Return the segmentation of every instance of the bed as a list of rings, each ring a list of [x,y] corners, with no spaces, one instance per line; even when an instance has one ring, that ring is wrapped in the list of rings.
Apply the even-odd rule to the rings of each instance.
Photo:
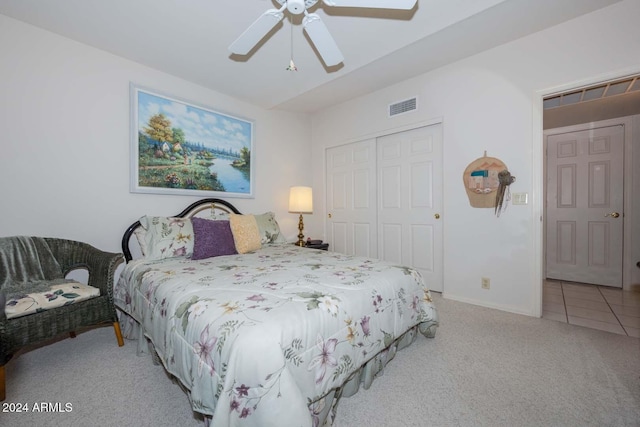
[[[203,414],[206,424],[213,426],[314,426],[331,425],[340,399],[354,394],[362,386],[366,389],[398,350],[411,344],[420,334],[433,339],[438,325],[438,317],[429,292],[420,274],[414,269],[372,259],[301,247],[285,242],[272,215],[243,215],[229,202],[219,199],[202,199],[172,217],[143,217],[127,229],[121,242],[127,263],[115,287],[114,296],[125,336],[138,339],[140,352],[148,344],[156,357],[187,391],[193,411]],[[204,239],[228,234],[228,226],[237,248],[226,250],[232,253],[201,258]],[[256,221],[261,241],[260,247],[241,247],[243,231],[238,222],[252,224]],[[150,248],[155,233],[155,239],[175,235],[170,247]],[[225,245],[218,242],[212,252]]]

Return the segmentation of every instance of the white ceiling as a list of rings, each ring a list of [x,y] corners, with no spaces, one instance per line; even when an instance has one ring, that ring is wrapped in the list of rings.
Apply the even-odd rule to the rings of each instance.
[[[262,107],[296,111],[313,112],[431,70],[438,67],[612,4],[621,0],[420,0],[412,11],[328,7],[320,2],[312,9],[322,18],[344,55],[344,64],[327,70],[304,35],[298,18],[292,26],[287,17],[247,58],[231,56],[227,48],[264,10],[280,6],[273,0],[39,0],[0,0],[0,13],[176,76]],[[287,71],[292,50],[298,72]]]

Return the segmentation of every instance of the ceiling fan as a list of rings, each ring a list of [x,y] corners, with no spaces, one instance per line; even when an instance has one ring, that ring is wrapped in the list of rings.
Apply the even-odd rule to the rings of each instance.
[[[316,13],[310,13],[306,10],[314,5],[320,0],[275,0],[283,6],[279,9],[270,9],[265,12],[250,26],[228,47],[233,54],[247,55],[258,43],[263,38],[283,19],[285,9],[295,16],[304,13],[303,27],[324,62],[328,66],[333,66],[342,62],[344,58],[340,50],[325,25]],[[374,8],[411,10],[418,0],[321,0],[325,5],[333,7]]]

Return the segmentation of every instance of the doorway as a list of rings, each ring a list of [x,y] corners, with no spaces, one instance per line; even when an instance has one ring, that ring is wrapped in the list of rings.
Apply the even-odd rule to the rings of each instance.
[[[539,202],[540,222],[537,230],[540,246],[540,312],[543,317],[593,328],[634,336],[640,335],[640,294],[631,292],[634,283],[639,283],[638,274],[634,269],[638,254],[638,238],[632,243],[632,235],[637,235],[638,228],[639,204],[633,200],[631,187],[639,188],[637,170],[640,147],[640,82],[636,76],[616,77],[603,83],[597,83],[577,89],[569,88],[562,93],[542,94],[540,123],[544,129],[540,137],[539,189],[542,196]],[[586,210],[600,206],[608,212],[596,212],[595,218],[584,218],[582,243],[576,235],[582,213],[563,218],[558,206],[574,209],[575,195],[581,190],[586,198]],[[612,138],[618,138],[618,154],[623,160],[577,158],[568,162],[566,157],[573,157],[583,144],[583,151],[594,153],[612,142]],[[615,273],[608,272],[598,279],[594,279],[574,259],[582,251],[582,258],[593,264],[616,264]],[[575,270],[566,277],[554,270],[559,265],[549,265],[558,261],[570,265]],[[613,189],[617,194],[605,194],[606,180],[619,180]],[[615,198],[623,198],[622,205],[608,211]],[[599,240],[600,248],[589,248],[588,238]],[[576,171],[581,161],[586,173],[581,177]],[[551,103],[558,107],[556,116],[549,115]],[[609,99],[600,101],[607,93],[613,86]],[[621,256],[611,253],[615,245]],[[549,159],[548,144],[553,158]],[[564,99],[569,104],[561,108]],[[596,200],[596,193],[604,197]]]
[[[640,178],[635,170],[640,164],[640,130],[638,123],[640,112],[640,73],[585,85],[544,96],[542,123],[540,171],[542,171],[540,192],[541,198],[540,215],[541,257],[542,279],[547,278],[547,271],[557,266],[549,265],[549,252],[564,267],[584,270],[586,265],[595,265],[594,270],[603,270],[603,264],[615,264],[621,272],[613,274],[611,270],[606,271],[599,280],[593,280],[582,272],[573,276],[557,276],[557,271],[552,272],[556,277],[583,282],[617,286],[629,291],[632,284],[640,282],[640,274],[633,268],[639,256],[638,239],[632,240],[640,229],[640,206],[632,196],[632,187],[638,188]],[[581,234],[591,233],[593,238],[600,241],[600,248],[590,248],[578,240],[575,215],[559,224],[549,224],[547,216],[549,205],[553,208],[562,205],[555,213],[568,211],[574,201],[584,206],[612,208],[609,212],[593,210],[599,218],[590,218],[583,227]],[[551,190],[548,181],[547,138],[554,133],[551,149],[555,150],[554,170],[549,173],[554,180]],[[574,175],[579,169],[580,148],[584,152],[582,169],[585,173]],[[615,194],[610,194],[604,187],[611,188],[614,177],[618,182],[614,185]],[[617,149],[618,159],[604,158]],[[557,192],[564,193],[563,200],[557,200]],[[578,259],[578,250],[583,251],[582,262]],[[562,144],[561,153],[557,152],[557,144]],[[558,232],[554,236],[548,228]],[[549,195],[555,200],[549,204]],[[564,185],[558,190],[558,182]],[[562,252],[556,252],[561,245]]]

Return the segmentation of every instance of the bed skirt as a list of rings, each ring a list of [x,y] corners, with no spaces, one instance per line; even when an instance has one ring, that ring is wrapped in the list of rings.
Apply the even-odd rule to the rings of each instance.
[[[312,415],[314,427],[331,427],[337,411],[338,404],[341,398],[352,396],[358,392],[361,386],[365,389],[369,389],[375,378],[384,374],[384,368],[395,356],[398,351],[411,345],[416,339],[419,333],[428,338],[435,337],[438,324],[437,320],[421,323],[410,329],[394,341],[390,345],[367,362],[351,375],[339,388],[331,390],[327,395],[309,404],[309,408]],[[145,335],[138,321],[126,313],[118,310],[123,338],[137,341],[137,356],[151,356],[154,364],[162,364],[161,359],[157,356],[152,343]],[[204,415],[205,426],[209,427],[210,416]],[[181,386],[189,396],[189,390],[181,385]]]

